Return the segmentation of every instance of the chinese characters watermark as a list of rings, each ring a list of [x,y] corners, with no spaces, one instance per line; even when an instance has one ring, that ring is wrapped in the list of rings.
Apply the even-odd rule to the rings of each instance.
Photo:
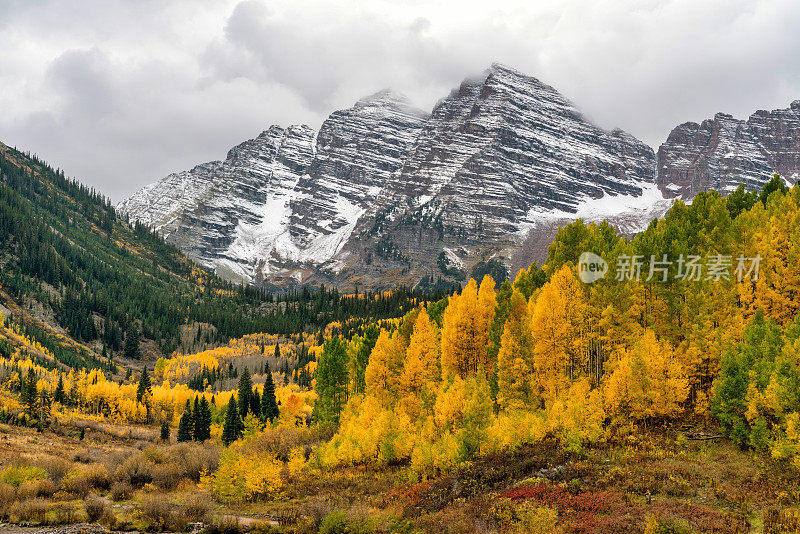
[[[646,281],[667,282],[671,280],[698,281],[729,281],[734,279],[740,282],[758,280],[761,256],[749,257],[741,254],[737,256],[717,254],[710,254],[706,256],[681,254],[676,258],[670,258],[666,253],[659,256],[651,255],[649,259],[642,255],[620,255],[615,263],[614,281]],[[590,283],[606,277],[610,270],[608,264],[602,257],[590,252],[583,252],[578,260],[578,275],[582,282]]]

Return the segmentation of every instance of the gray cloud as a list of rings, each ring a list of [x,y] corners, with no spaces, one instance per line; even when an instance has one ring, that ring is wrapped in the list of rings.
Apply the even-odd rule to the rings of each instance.
[[[0,0],[0,141],[30,150],[118,200],[148,182],[206,160],[222,158],[229,147],[274,124],[306,123],[316,128],[329,112],[387,86],[403,92],[427,109],[466,77],[480,72],[494,60],[509,64],[558,88],[603,127],[622,127],[656,147],[676,124],[689,120],[699,121],[721,110],[744,118],[757,109],[784,107],[800,96],[800,9],[793,0],[748,1],[714,0],[615,1],[557,0],[499,2],[411,1],[402,4],[387,0],[228,1],[88,0],[79,4],[45,0],[32,2]]]

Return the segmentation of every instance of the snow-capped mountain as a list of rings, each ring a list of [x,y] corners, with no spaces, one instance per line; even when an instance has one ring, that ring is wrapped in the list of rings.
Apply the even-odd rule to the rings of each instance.
[[[289,232],[289,222],[292,215],[291,203],[301,194],[298,189],[299,178],[307,172],[314,155],[314,130],[304,126],[279,127],[273,126],[260,135],[231,149],[225,160],[201,164],[188,171],[172,174],[157,183],[147,186],[118,205],[118,211],[157,230],[194,260],[215,270],[222,276],[233,280],[255,281],[260,279],[266,263],[273,254],[296,255],[296,248]]]
[[[795,100],[789,108],[770,111],[760,110],[751,115],[746,121],[737,119],[728,114],[718,113],[711,119],[704,120],[701,124],[687,122],[675,128],[658,150],[658,185],[666,196],[690,199],[700,191],[714,189],[728,193],[743,183],[749,189],[760,187],[774,172],[780,173],[789,183],[795,183],[800,175],[800,100]]]
[[[674,196],[690,199],[698,190],[711,187],[731,189],[741,175],[750,188],[761,184],[776,170],[796,179],[800,130],[797,101],[787,110],[755,113],[746,123],[721,114],[699,125],[688,123],[675,129],[656,155],[650,147],[621,130],[606,131],[589,122],[573,104],[550,86],[497,63],[479,76],[467,79],[427,113],[414,107],[402,96],[386,90],[359,100],[353,107],[332,113],[317,133],[305,126],[273,127],[230,151],[225,161],[206,163],[151,184],[117,206],[121,214],[152,226],[196,260],[230,279],[253,282],[319,281],[370,288],[417,282],[424,276],[462,279],[476,262],[494,257],[513,271],[543,257],[557,227],[580,216],[588,221],[611,220],[623,233],[634,234],[668,209]]]

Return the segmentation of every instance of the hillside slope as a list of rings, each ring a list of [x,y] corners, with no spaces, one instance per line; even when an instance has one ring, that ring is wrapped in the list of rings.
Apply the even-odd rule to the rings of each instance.
[[[389,295],[345,297],[334,292],[305,290],[275,298],[265,290],[233,286],[193,264],[181,252],[143,224],[130,225],[118,218],[112,204],[98,193],[69,179],[37,158],[0,144],[0,285],[6,337],[12,340],[14,328],[48,349],[61,366],[112,369],[114,360],[138,366],[137,359],[154,360],[177,349],[186,350],[219,344],[255,332],[284,333],[315,332],[332,321],[355,317],[389,317],[401,315],[419,296],[401,288]],[[47,359],[46,353],[36,354],[39,359]]]

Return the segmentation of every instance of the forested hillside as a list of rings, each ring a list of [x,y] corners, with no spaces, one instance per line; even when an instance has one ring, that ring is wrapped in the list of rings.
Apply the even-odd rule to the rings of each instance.
[[[194,266],[180,252],[142,225],[130,225],[118,219],[108,199],[68,178],[38,159],[0,144],[0,249],[3,264],[0,285],[7,298],[8,318],[21,325],[41,343],[54,343],[47,334],[49,326],[86,346],[81,350],[53,349],[56,359],[69,366],[99,366],[97,356],[123,355],[137,359],[142,353],[139,342],[146,342],[153,355],[169,354],[178,347],[187,350],[201,344],[217,345],[252,332],[288,333],[318,330],[334,320],[351,321],[359,317],[391,317],[403,313],[417,296],[402,287],[392,293],[343,297],[335,290],[301,288],[297,292],[275,297],[267,291],[224,283],[215,276]],[[197,333],[190,347],[186,345],[186,325],[195,325],[191,331]]]
[[[488,275],[480,285],[473,280],[442,307],[438,304],[425,305],[406,315],[397,327],[381,329],[370,355],[355,373],[340,370],[364,341],[355,337],[347,347],[336,337],[326,342],[317,370],[315,414],[339,425],[339,433],[316,453],[324,465],[407,462],[423,478],[473,459],[476,455],[538,441],[553,433],[574,447],[627,436],[638,427],[660,427],[671,422],[719,422],[720,430],[741,446],[764,450],[799,467],[800,305],[800,186],[788,191],[777,175],[759,194],[739,189],[726,198],[715,192],[701,192],[689,206],[679,201],[667,215],[631,240],[620,237],[611,226],[576,222],[560,229],[542,269],[534,265],[498,290]],[[579,258],[587,251],[605,259],[613,272],[589,285],[578,281]]]

